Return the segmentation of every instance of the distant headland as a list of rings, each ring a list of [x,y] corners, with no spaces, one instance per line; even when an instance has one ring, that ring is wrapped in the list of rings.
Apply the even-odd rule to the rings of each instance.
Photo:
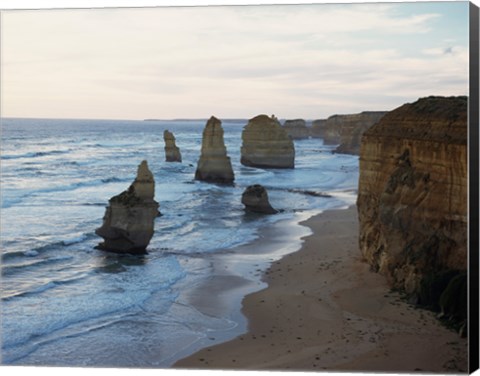
[[[168,119],[157,119],[154,118],[150,119],[145,119],[142,121],[152,121],[173,122],[199,122],[197,121],[207,122],[209,118],[188,118]],[[248,119],[238,118],[231,118],[227,119],[222,119],[223,122],[248,122]]]

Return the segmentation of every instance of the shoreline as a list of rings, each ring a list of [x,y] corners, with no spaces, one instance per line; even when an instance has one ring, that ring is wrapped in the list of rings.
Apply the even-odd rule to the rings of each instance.
[[[177,289],[182,292],[174,304],[187,306],[199,312],[199,314],[229,322],[230,328],[210,329],[206,335],[199,334],[197,338],[171,356],[162,360],[159,365],[163,367],[171,367],[174,363],[203,349],[210,346],[227,342],[247,332],[248,321],[242,311],[242,303],[246,296],[268,287],[263,275],[272,263],[279,260],[284,256],[298,251],[301,247],[304,238],[311,233],[310,229],[302,224],[305,220],[319,214],[321,210],[313,210],[296,213],[292,218],[284,218],[262,227],[258,237],[254,240],[225,251],[210,254],[206,259],[210,265],[209,277],[202,279],[192,286],[188,280],[182,281],[186,285]]]
[[[356,206],[345,210],[337,209],[325,211],[298,224],[309,227],[312,233],[302,238],[302,246],[298,251],[287,254],[271,264],[263,274],[266,287],[243,297],[241,313],[246,319],[247,331],[226,342],[215,343],[177,361],[171,368],[179,369],[270,370],[310,371],[419,372],[462,373],[467,371],[467,339],[442,326],[432,312],[415,308],[402,300],[399,294],[391,292],[384,277],[370,271],[368,265],[362,261],[357,242],[358,226]],[[212,280],[213,286],[219,284]],[[268,236],[262,240],[268,242]]]

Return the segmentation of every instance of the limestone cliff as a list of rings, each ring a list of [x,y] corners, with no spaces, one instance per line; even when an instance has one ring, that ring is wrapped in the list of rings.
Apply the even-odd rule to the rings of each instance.
[[[234,180],[234,175],[230,159],[227,154],[223,136],[224,132],[220,120],[213,116],[208,120],[203,133],[201,153],[194,179],[215,183],[226,184],[232,184]]]
[[[309,128],[306,125],[306,124],[305,120],[301,119],[296,119],[294,120],[286,120],[283,126],[287,133],[292,139],[296,140],[309,138],[310,132]]]
[[[406,104],[386,114],[379,122],[364,133],[361,141],[359,190],[357,202],[360,226],[359,242],[362,255],[373,269],[385,275],[393,287],[403,289],[421,303],[445,309],[449,298],[456,298],[465,292],[460,291],[448,296],[444,294],[455,278],[457,287],[464,282],[458,282],[467,268],[467,97],[427,97],[410,104]]]
[[[159,205],[154,199],[154,181],[153,176],[149,169],[146,161],[144,161],[138,166],[137,177],[127,190],[109,200],[109,205],[106,210],[102,226],[96,230],[96,234],[104,238],[104,242],[100,243],[97,248],[103,250],[121,253],[146,253],[146,249],[154,233],[154,220],[159,214],[158,209]]]
[[[310,136],[313,138],[323,138],[324,136],[325,131],[326,119],[319,119],[313,121],[311,126],[309,130],[310,132]]]
[[[383,111],[366,111],[357,114],[337,115],[333,115],[326,119],[315,120],[312,124],[311,133],[313,137],[324,139],[324,144],[329,145],[341,144],[335,151],[340,153],[353,154],[358,154],[361,137],[364,131],[377,122],[387,113]]]
[[[174,134],[167,130],[164,131],[165,152],[166,162],[181,162],[182,160],[180,149],[176,146]]]
[[[295,150],[293,142],[276,118],[265,115],[259,115],[249,120],[242,133],[241,159],[241,163],[246,166],[269,168],[294,168]]]
[[[387,112],[370,112],[363,112],[359,114],[344,115],[340,130],[340,144],[334,151],[338,153],[359,155],[361,139],[364,132],[381,119]]]

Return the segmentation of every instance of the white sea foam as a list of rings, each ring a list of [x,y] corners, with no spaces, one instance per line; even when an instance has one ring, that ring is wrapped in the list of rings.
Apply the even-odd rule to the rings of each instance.
[[[87,238],[87,234],[83,233],[78,235],[66,238],[61,240],[62,244],[66,245],[67,246],[72,245],[77,243],[81,243],[83,241]]]

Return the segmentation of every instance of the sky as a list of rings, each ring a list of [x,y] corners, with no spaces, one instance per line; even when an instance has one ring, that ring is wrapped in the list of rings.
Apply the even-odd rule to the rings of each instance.
[[[283,118],[321,119],[334,114],[354,113],[369,110],[390,110],[424,96],[435,95],[468,95],[468,2],[422,2],[418,3],[384,3],[179,7],[81,9],[5,10],[0,15],[1,117],[120,119],[143,119],[206,118],[212,115],[222,118],[250,118],[263,113]]]

